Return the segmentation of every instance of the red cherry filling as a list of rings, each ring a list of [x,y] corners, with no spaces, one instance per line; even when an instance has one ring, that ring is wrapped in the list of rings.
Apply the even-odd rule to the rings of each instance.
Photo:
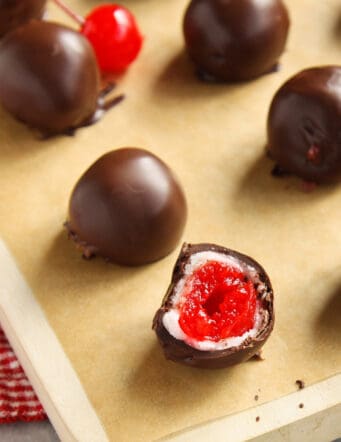
[[[315,145],[311,145],[306,154],[306,156],[307,160],[316,165],[320,164],[321,160],[321,149],[320,147]]]
[[[94,48],[100,68],[105,72],[118,73],[122,71],[137,57],[142,45],[142,38],[133,15],[127,9],[122,6],[111,4],[96,7],[85,19],[85,21],[80,31],[89,39]]]
[[[222,339],[241,336],[254,327],[256,306],[256,291],[253,284],[242,271],[224,263],[215,261],[209,261],[193,272],[186,282],[182,294],[179,309],[180,316],[179,321],[180,326],[187,336],[199,341],[208,340],[216,342]]]

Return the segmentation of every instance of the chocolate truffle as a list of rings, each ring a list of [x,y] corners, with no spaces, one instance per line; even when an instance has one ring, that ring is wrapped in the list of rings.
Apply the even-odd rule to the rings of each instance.
[[[99,255],[117,264],[135,266],[149,263],[161,259],[172,251],[180,239],[185,225],[187,210],[183,191],[170,169],[157,157],[146,150],[135,148],[122,148],[108,153],[99,158],[80,178],[71,195],[69,206],[69,218],[66,226],[71,236],[81,249],[85,257]]]
[[[100,91],[100,77],[95,56],[92,48],[85,37],[70,28],[57,24],[34,20],[8,33],[0,43],[0,101],[4,107],[18,119],[46,134],[66,133],[77,127],[87,124],[91,121],[98,107],[98,102]]]
[[[270,156],[277,164],[274,173],[286,173],[295,175],[309,181],[316,183],[330,181],[340,178],[341,168],[341,66],[325,66],[307,69],[300,72],[286,82],[277,92],[272,101],[268,117],[267,127],[268,139],[268,151]]]
[[[33,19],[38,19],[42,17],[44,11],[45,5],[47,0],[0,0],[0,37],[3,37],[6,33],[15,28]]]
[[[156,313],[152,324],[167,359],[194,367],[209,368],[222,368],[245,361],[258,354],[273,329],[274,322],[273,293],[270,281],[264,269],[253,259],[235,251],[214,244],[184,244],[174,268],[171,282],[160,309]]]
[[[213,80],[234,81],[243,81],[252,79],[275,69],[279,58],[285,48],[289,26],[289,16],[286,8],[281,0],[192,0],[185,14],[183,26],[186,46],[189,55],[197,67],[199,73],[204,78]]]

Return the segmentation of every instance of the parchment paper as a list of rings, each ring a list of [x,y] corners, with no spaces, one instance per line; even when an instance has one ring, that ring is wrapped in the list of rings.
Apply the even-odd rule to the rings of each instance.
[[[147,441],[214,418],[243,410],[256,404],[253,396],[259,395],[259,403],[272,400],[296,390],[295,379],[302,379],[309,385],[341,371],[340,333],[341,293],[341,186],[322,187],[309,194],[302,192],[300,181],[293,178],[275,179],[270,174],[272,163],[264,156],[266,115],[273,94],[286,79],[299,70],[312,65],[341,63],[341,35],[338,28],[341,9],[339,1],[287,0],[292,22],[290,38],[278,72],[238,86],[201,84],[193,74],[193,68],[184,54],[181,24],[187,1],[129,0],[121,2],[136,14],[145,38],[142,54],[126,75],[119,80],[117,92],[126,92],[127,99],[103,118],[97,125],[79,130],[75,137],[60,137],[40,142],[31,131],[1,110],[0,137],[0,231],[15,257],[73,365],[111,441]],[[105,152],[124,146],[144,147],[160,156],[176,173],[183,185],[188,199],[189,218],[183,239],[188,242],[215,242],[251,255],[263,265],[271,277],[275,292],[276,323],[274,331],[264,349],[264,361],[252,361],[233,368],[216,371],[206,371],[179,366],[165,360],[151,329],[152,318],[165,292],[180,245],[172,255],[154,264],[137,268],[126,268],[108,264],[100,259],[84,262],[61,226],[66,218],[68,199],[74,184],[86,168]],[[81,14],[87,12],[97,1],[68,0],[68,4]],[[64,15],[50,5],[50,18],[69,23]]]

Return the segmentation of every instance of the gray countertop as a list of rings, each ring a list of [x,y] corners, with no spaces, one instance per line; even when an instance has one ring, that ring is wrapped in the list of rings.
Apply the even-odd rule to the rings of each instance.
[[[3,442],[59,442],[59,439],[56,434],[52,426],[48,420],[44,420],[46,421],[32,422],[28,423],[24,422],[20,422],[11,424],[0,424],[0,441]]]
[[[50,421],[46,420],[44,421],[27,423],[21,422],[10,424],[0,424],[0,441],[3,442],[60,442],[60,441],[53,428],[49,422]],[[341,442],[341,437],[333,441],[321,440],[321,442]],[[290,442],[299,442],[297,441],[291,440]],[[285,437],[283,440],[287,440]]]

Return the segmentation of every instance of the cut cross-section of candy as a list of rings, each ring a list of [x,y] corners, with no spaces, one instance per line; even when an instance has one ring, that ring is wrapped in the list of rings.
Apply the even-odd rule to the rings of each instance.
[[[274,324],[273,293],[270,281],[264,269],[250,257],[229,249],[211,244],[185,244],[175,265],[172,280],[161,307],[155,315],[153,327],[168,359],[193,366],[208,368],[219,368],[235,364],[246,360],[257,354],[271,332]]]

